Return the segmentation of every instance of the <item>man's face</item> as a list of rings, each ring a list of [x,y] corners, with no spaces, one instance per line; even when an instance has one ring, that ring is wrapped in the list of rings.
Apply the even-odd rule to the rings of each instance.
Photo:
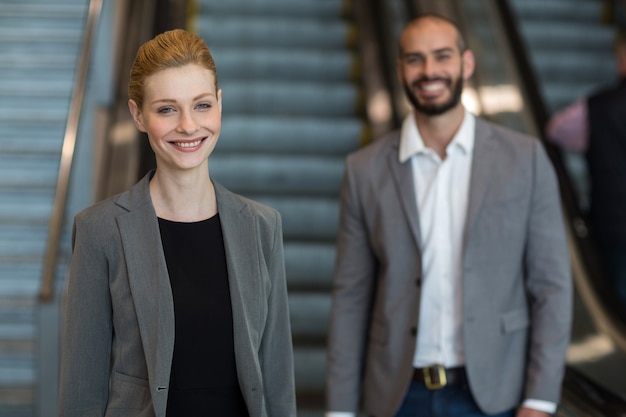
[[[458,45],[458,34],[454,26],[444,21],[429,19],[423,19],[410,26],[403,32],[400,42],[401,54],[398,60],[398,74],[408,99],[417,112],[428,115],[439,115],[459,106],[464,82],[473,73],[473,57],[470,51],[461,52]]]

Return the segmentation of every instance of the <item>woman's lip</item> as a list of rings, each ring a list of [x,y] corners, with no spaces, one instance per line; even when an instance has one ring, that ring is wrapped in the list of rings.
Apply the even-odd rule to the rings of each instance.
[[[175,146],[182,148],[193,148],[197,147],[201,145],[205,138],[204,136],[203,138],[199,138],[194,140],[188,140],[172,141],[171,143]]]
[[[187,141],[183,142],[174,142],[175,145],[181,147],[194,147],[199,145],[202,141],[200,138],[199,140],[188,142]]]

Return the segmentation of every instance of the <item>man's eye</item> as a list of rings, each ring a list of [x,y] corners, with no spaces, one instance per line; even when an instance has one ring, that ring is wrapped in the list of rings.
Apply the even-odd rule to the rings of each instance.
[[[409,56],[405,58],[405,62],[410,65],[422,63],[422,59],[419,57],[413,56]]]

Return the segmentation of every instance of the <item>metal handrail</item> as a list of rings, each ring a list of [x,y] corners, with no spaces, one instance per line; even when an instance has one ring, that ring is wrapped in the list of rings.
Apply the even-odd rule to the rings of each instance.
[[[68,191],[79,123],[85,92],[85,88],[92,46],[92,42],[102,7],[102,0],[90,0],[85,32],[74,85],[64,137],[53,208],[49,223],[49,229],[39,298],[41,302],[51,302],[54,298],[55,273],[62,230],[67,201]]]
[[[573,239],[570,250],[577,272],[574,276],[580,295],[590,311],[603,329],[622,350],[626,352],[626,323],[621,315],[622,310],[620,305],[616,305],[610,300],[611,290],[605,286],[607,278],[597,279],[604,273],[599,262],[597,250],[590,235],[583,215],[578,205],[570,178],[561,155],[558,151],[556,146],[548,142],[542,128],[538,130],[538,135],[542,140],[555,169],[560,184],[561,198],[564,203],[566,219]],[[529,100],[533,114],[533,119],[538,127],[545,126],[549,118],[544,102],[538,87],[539,85],[527,54],[523,52],[527,50],[522,39],[509,2],[503,1],[494,3],[498,13],[504,22],[505,33],[514,52],[517,66],[520,70],[520,77]]]

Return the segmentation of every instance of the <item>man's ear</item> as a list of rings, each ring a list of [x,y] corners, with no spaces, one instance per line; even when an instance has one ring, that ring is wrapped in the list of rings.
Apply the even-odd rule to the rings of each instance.
[[[398,58],[396,61],[396,75],[397,79],[401,82],[403,82],[403,71],[402,67],[403,63],[401,58]]]
[[[468,80],[473,75],[475,68],[475,58],[473,52],[468,49],[463,52],[462,56],[463,64],[463,76],[464,80]]]
[[[140,109],[136,102],[132,99],[129,99],[128,104],[131,115],[138,130],[142,132],[146,132],[146,129],[144,125],[143,120],[142,114]]]

